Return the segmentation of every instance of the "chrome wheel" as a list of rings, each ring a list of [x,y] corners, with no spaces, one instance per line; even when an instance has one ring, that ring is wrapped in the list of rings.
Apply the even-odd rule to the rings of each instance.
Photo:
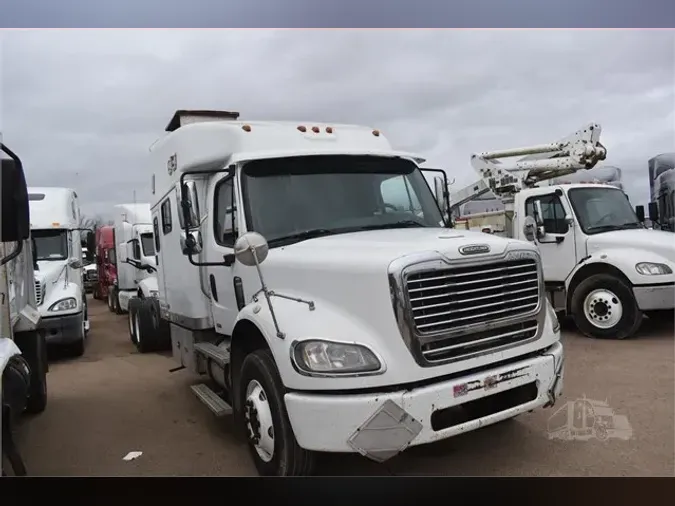
[[[246,391],[245,414],[246,426],[248,430],[248,436],[256,451],[261,460],[267,463],[271,461],[274,455],[274,426],[269,402],[266,394],[260,383],[256,380],[251,380],[248,385]]]
[[[621,302],[617,295],[606,289],[597,289],[590,292],[586,297],[583,304],[585,317],[593,326],[602,329],[611,329],[619,323],[623,315],[623,307]]]

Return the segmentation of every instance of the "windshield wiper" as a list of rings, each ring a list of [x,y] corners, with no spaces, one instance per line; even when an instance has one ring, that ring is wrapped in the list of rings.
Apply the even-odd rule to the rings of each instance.
[[[309,239],[321,237],[338,233],[336,230],[332,230],[323,228],[318,228],[316,229],[312,229],[275,238],[268,241],[268,244],[276,244],[289,242],[296,242],[303,241]]]
[[[359,231],[374,230],[385,229],[408,228],[425,228],[426,225],[417,221],[413,220],[405,220],[396,222],[381,224],[366,225],[355,228]]]
[[[608,231],[628,229],[641,228],[642,224],[639,222],[630,222],[619,225],[616,224],[600,225],[588,227],[588,231]]]

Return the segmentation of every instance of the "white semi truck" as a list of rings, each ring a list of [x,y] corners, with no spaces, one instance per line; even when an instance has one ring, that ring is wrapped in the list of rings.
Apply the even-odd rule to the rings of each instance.
[[[34,266],[36,262],[30,236],[30,215],[28,195],[23,168],[20,159],[6,145],[0,143],[1,198],[0,205],[0,381],[0,418],[2,429],[1,442],[2,448],[2,475],[9,474],[5,464],[9,464],[14,475],[24,475],[28,472],[14,440],[13,427],[23,412],[39,413],[45,410],[47,402],[47,383],[48,361],[44,331],[40,329],[40,316],[35,303]]]
[[[57,187],[32,187],[28,189],[30,205],[32,237],[36,251],[37,267],[35,274],[35,289],[37,305],[41,315],[41,326],[46,332],[47,343],[68,347],[76,357],[84,353],[89,327],[88,311],[83,274],[84,261],[82,253],[81,234],[85,229],[80,228],[80,211],[77,193],[73,189]]]
[[[601,129],[598,124],[591,124],[564,139],[548,144],[473,155],[471,163],[482,179],[449,196],[442,178],[435,177],[436,198],[446,209],[449,198],[450,212],[476,197],[490,191],[502,199],[505,207],[502,231],[504,236],[529,241],[536,245],[541,255],[546,291],[556,311],[571,316],[579,330],[589,337],[622,339],[633,336],[640,326],[644,313],[651,317],[672,319],[675,305],[675,242],[670,234],[657,230],[649,230],[644,225],[644,210],[638,206],[637,215],[619,184],[579,183],[558,183],[554,180],[590,169],[607,155],[599,140]],[[511,165],[498,160],[517,156],[525,156]]]
[[[148,163],[152,178],[152,215],[158,262],[159,297],[163,318],[170,321],[173,356],[180,366],[205,378],[191,389],[218,417],[232,414],[245,437],[260,475],[302,475],[312,473],[315,452],[359,453],[381,463],[410,446],[431,443],[553,404],[562,392],[564,355],[557,318],[545,296],[539,251],[531,242],[449,229],[418,165],[423,158],[394,150],[380,131],[360,126],[237,120],[238,113],[211,111],[178,111],[166,128],[168,133],[153,145]],[[403,190],[409,197],[410,207],[404,210],[392,202]]]
[[[128,313],[130,299],[137,297],[156,297],[157,293],[156,268],[156,261],[150,209],[150,203],[136,203],[132,204],[121,204],[114,206],[114,228],[115,252],[117,275],[117,284],[109,294],[109,307],[118,314]]]

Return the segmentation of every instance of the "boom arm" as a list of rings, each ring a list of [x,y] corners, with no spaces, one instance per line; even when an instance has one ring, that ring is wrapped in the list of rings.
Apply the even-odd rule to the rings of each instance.
[[[452,194],[450,198],[451,210],[490,191],[499,197],[509,197],[521,190],[535,185],[540,182],[579,171],[591,169],[600,161],[606,159],[606,149],[600,142],[601,126],[592,122],[584,128],[561,140],[554,143],[475,154],[471,158],[471,164],[481,177],[479,181]],[[524,156],[512,164],[502,164],[498,159],[515,157]]]

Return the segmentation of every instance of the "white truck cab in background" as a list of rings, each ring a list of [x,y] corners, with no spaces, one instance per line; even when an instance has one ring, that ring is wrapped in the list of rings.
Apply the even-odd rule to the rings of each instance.
[[[135,204],[121,204],[114,206],[114,224],[115,252],[117,275],[117,284],[111,292],[113,307],[119,315],[128,312],[130,299],[136,297],[145,298],[157,296],[156,264],[154,243],[149,202]]]
[[[74,354],[80,356],[84,351],[89,326],[87,304],[83,278],[84,263],[82,253],[80,221],[80,211],[77,194],[73,189],[56,187],[30,187],[28,191],[30,204],[32,239],[36,251],[37,267],[35,274],[35,289],[37,305],[42,318],[41,325],[45,330],[47,342],[71,347]]]
[[[552,404],[562,394],[563,356],[558,320],[545,296],[539,252],[533,243],[445,228],[442,214],[418,165],[422,158],[393,150],[381,132],[368,127],[313,123],[241,122],[235,113],[216,111],[178,111],[167,127],[168,133],[151,147],[149,167],[153,175],[152,216],[158,260],[158,284],[162,316],[170,321],[173,356],[181,366],[207,379],[191,389],[218,417],[233,413],[247,440],[257,469],[261,475],[295,475],[312,473],[314,452],[356,452],[381,463],[409,446],[434,442]],[[389,201],[400,197],[402,190],[408,197],[406,207]]]
[[[546,290],[555,310],[571,316],[579,330],[589,337],[622,339],[633,336],[640,326],[644,313],[651,317],[673,319],[675,304],[675,241],[668,232],[647,229],[644,225],[644,211],[639,205],[636,214],[619,182],[597,183],[554,183],[574,174],[579,178],[607,155],[599,140],[601,129],[599,125],[591,124],[560,141],[546,145],[483,153],[473,156],[471,163],[482,179],[450,196],[451,209],[489,190],[501,197],[505,205],[502,235],[532,242],[536,245],[541,255]],[[498,159],[527,155],[513,164],[499,163]],[[441,183],[436,179],[436,197],[442,203]],[[476,225],[475,217],[469,215],[464,218]]]
[[[35,259],[30,237],[30,210],[24,172],[20,158],[0,142],[0,192],[0,391],[0,424],[2,428],[0,439],[2,450],[0,459],[3,476],[11,471],[5,467],[8,462],[14,475],[27,475],[27,470],[16,445],[13,428],[23,412],[39,413],[45,410],[47,403],[47,373],[49,369],[44,331],[40,329],[40,314],[36,308],[34,275]]]

